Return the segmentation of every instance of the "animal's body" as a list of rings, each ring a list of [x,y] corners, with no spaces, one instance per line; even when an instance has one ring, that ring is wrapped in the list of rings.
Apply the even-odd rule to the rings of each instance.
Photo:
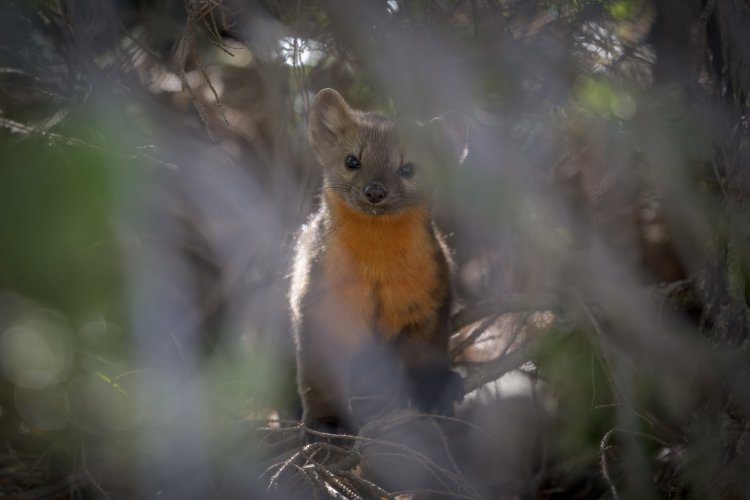
[[[317,158],[325,170],[320,209],[302,229],[298,237],[292,275],[290,298],[297,357],[298,383],[306,425],[331,431],[355,427],[394,405],[412,405],[421,410],[448,412],[460,391],[460,377],[450,369],[449,348],[451,300],[451,269],[448,250],[432,219],[429,171],[416,149],[407,144],[404,127],[379,115],[352,110],[338,93],[328,88],[317,94],[311,109],[309,138]]]

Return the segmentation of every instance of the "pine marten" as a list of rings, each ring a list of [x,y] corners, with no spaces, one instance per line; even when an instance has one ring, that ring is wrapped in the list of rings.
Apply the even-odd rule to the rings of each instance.
[[[324,170],[321,207],[302,228],[297,239],[290,294],[293,331],[295,337],[299,390],[303,408],[303,421],[311,428],[333,432],[351,431],[394,405],[413,407],[424,412],[451,413],[453,404],[461,395],[461,377],[451,369],[448,348],[452,299],[450,254],[440,233],[436,230],[431,213],[430,164],[420,150],[407,144],[409,138],[419,137],[438,125],[438,119],[425,125],[396,122],[378,114],[353,110],[337,91],[325,88],[314,97],[309,116],[309,140],[314,154]]]

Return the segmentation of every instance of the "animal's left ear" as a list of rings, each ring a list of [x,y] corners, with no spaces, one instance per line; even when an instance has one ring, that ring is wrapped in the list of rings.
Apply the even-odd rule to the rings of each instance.
[[[469,152],[469,123],[465,116],[455,111],[451,111],[440,116],[434,118],[425,124],[426,128],[430,129],[436,143],[437,144],[445,147],[447,153],[453,161],[453,163],[459,165],[463,163]]]

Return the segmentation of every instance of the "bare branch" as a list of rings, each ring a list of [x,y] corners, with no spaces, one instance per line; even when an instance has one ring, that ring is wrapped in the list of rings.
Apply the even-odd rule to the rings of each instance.
[[[517,348],[491,362],[479,364],[475,363],[460,365],[468,374],[464,378],[464,393],[468,394],[490,382],[497,380],[505,374],[511,371],[519,368],[528,361],[527,352],[522,348]]]
[[[516,294],[511,294],[506,296],[481,302],[480,303],[468,306],[460,310],[452,316],[452,325],[455,332],[465,327],[490,316],[513,312],[522,312],[541,311],[559,308],[559,301],[552,296],[528,297]]]

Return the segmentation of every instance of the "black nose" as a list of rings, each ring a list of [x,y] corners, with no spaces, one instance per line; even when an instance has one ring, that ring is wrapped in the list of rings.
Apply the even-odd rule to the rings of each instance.
[[[365,195],[371,204],[377,204],[383,201],[387,196],[387,191],[385,187],[381,184],[376,182],[370,182],[364,189]]]

